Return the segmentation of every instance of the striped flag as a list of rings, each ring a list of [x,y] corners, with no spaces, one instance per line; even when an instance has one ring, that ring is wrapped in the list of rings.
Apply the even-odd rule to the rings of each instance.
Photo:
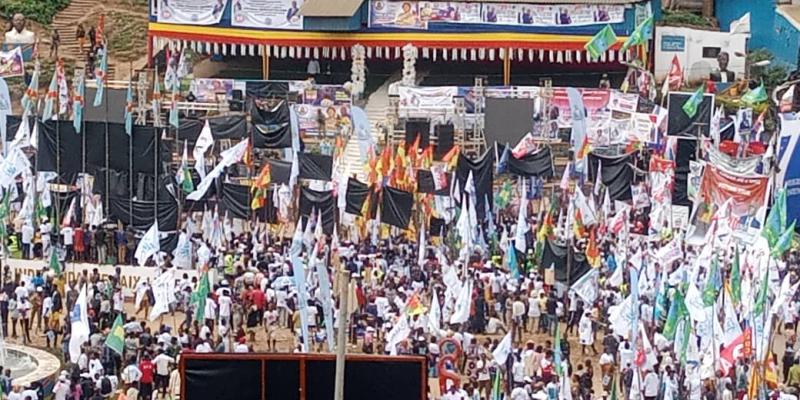
[[[70,101],[69,90],[67,81],[65,73],[64,65],[63,61],[59,60],[56,65],[56,70],[58,90],[59,111],[59,115],[64,114],[68,114],[70,105]]]
[[[45,104],[42,116],[42,120],[46,121],[52,119],[54,110],[55,99],[58,97],[58,90],[57,75],[54,71],[45,99]]]
[[[81,133],[82,122],[84,102],[85,84],[85,75],[82,73],[77,76],[76,89],[73,96],[73,124],[76,133]]]
[[[161,127],[161,102],[162,98],[160,81],[158,78],[158,70],[156,66],[155,74],[152,103],[152,107],[154,124],[157,127]]]
[[[99,107],[102,103],[104,91],[105,84],[107,80],[108,62],[107,54],[107,50],[105,46],[97,51],[100,51],[101,60],[98,68],[95,69],[96,83],[96,89],[95,98],[93,104],[94,107]]]
[[[40,72],[40,65],[37,60],[34,71],[32,75],[30,83],[21,101],[23,109],[23,115],[30,115],[37,103],[38,97],[38,91]]]
[[[130,80],[128,84],[126,99],[125,118],[125,130],[128,135],[132,135],[132,126],[133,122],[132,118],[133,114],[133,100],[132,85]]]

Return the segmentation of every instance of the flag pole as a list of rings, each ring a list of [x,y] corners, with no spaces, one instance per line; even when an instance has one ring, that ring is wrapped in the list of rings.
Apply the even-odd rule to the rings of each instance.
[[[336,352],[335,385],[334,400],[344,400],[344,386],[345,372],[347,328],[349,316],[348,310],[349,286],[349,275],[348,270],[344,268],[340,268],[336,273],[340,274],[339,291],[339,316],[337,337]]]
[[[132,212],[129,212],[129,224],[132,225],[132,216],[134,191],[133,190],[133,128],[128,136],[129,136],[129,177],[128,181],[129,185],[129,210]],[[133,74],[132,61],[129,64],[129,73],[128,88],[130,91],[133,79]],[[131,112],[127,110],[130,105],[126,103],[126,112]],[[127,120],[123,122],[127,125]]]

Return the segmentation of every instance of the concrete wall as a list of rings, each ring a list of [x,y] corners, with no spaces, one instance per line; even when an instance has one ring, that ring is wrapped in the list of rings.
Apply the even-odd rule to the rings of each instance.
[[[791,65],[795,65],[797,61],[798,38],[800,38],[800,30],[776,10],[776,0],[715,0],[716,16],[722,30],[728,31],[731,22],[740,18],[747,12],[751,12],[751,30],[752,36],[748,45],[749,49],[765,48],[772,52],[778,61]]]
[[[772,32],[773,38],[771,41],[769,48],[777,59],[792,66],[797,66],[798,54],[798,46],[800,46],[800,28],[789,18],[788,18],[779,10],[776,14],[774,21],[774,28]]]
[[[684,72],[684,78],[691,82],[707,79],[710,73],[718,68],[716,56],[704,57],[703,48],[718,48],[730,54],[729,70],[735,72],[737,76],[743,76],[745,69],[745,58],[733,56],[735,52],[743,52],[745,48],[746,36],[741,34],[733,35],[727,32],[719,32],[676,27],[658,27],[656,31],[655,52],[655,76],[657,81],[662,81],[670,70],[673,57],[677,55]]]

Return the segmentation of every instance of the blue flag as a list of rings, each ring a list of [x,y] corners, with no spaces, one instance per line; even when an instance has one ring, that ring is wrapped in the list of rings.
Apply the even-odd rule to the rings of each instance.
[[[74,113],[73,124],[76,133],[80,134],[82,125],[82,116],[84,104],[85,82],[85,76],[82,74],[80,74],[77,79],[78,79],[76,92],[73,97],[73,111]]]
[[[517,259],[515,247],[509,243],[507,250],[508,254],[508,259],[509,269],[512,275],[515,280],[519,281],[520,277],[520,271]]]
[[[45,100],[45,104],[42,116],[42,120],[46,121],[52,119],[55,105],[55,100],[58,96],[58,92],[57,75],[54,71],[46,96]]]
[[[171,102],[169,118],[169,124],[176,128],[179,128],[179,119],[177,103],[178,96],[177,95],[177,91],[173,90],[171,98]]]
[[[104,87],[107,80],[108,62],[107,55],[107,51],[105,47],[98,50],[101,54],[101,59],[100,66],[95,69],[96,83],[96,87],[97,87],[93,104],[94,108],[95,107],[101,106],[104,92]]]
[[[133,120],[132,122],[133,108],[133,102],[132,85],[129,80],[128,85],[126,98],[125,121],[125,130],[128,135],[132,135],[132,128]]]

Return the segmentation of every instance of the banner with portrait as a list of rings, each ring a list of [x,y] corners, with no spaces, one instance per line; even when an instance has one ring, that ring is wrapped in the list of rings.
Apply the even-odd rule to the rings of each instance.
[[[158,22],[192,25],[213,25],[219,23],[227,4],[228,0],[160,0],[158,8]]]
[[[20,76],[24,75],[24,65],[22,49],[21,47],[17,47],[9,51],[0,51],[0,78],[4,78]]]
[[[199,102],[215,102],[219,101],[221,97],[227,100],[232,100],[234,81],[233,79],[196,78],[191,81],[190,90]]]
[[[693,227],[692,238],[704,238],[710,227],[713,220],[718,218],[719,234],[723,233],[724,227],[729,227],[735,237],[748,243],[753,243],[762,228],[766,213],[766,202],[769,190],[769,178],[765,176],[746,176],[734,174],[709,164],[704,167],[700,188],[691,219]],[[723,208],[722,216],[718,211]],[[727,207],[723,207],[727,201]]]
[[[352,118],[349,105],[341,105],[319,106],[302,104],[294,105],[298,119],[300,134],[310,136],[325,136],[332,137],[341,134],[348,134],[352,129]]]
[[[454,108],[454,97],[458,95],[459,88],[455,86],[433,87],[408,87],[402,86],[398,88],[400,108],[405,110],[410,109],[414,110],[425,109],[431,109],[448,110]]]
[[[568,4],[554,5],[493,2],[489,3],[432,1],[400,1],[370,0],[370,9],[369,26],[412,29],[435,29],[435,24],[462,24],[551,27],[560,26],[581,26],[619,23],[624,22],[624,5],[600,5]]]
[[[241,27],[294,30],[303,30],[303,18],[300,13],[300,9],[303,4],[303,0],[233,0],[231,16],[231,22],[232,26]]]
[[[348,104],[352,103],[352,98],[350,93],[341,85],[313,85],[303,89],[302,93],[303,97],[302,103],[310,105],[325,106]]]

